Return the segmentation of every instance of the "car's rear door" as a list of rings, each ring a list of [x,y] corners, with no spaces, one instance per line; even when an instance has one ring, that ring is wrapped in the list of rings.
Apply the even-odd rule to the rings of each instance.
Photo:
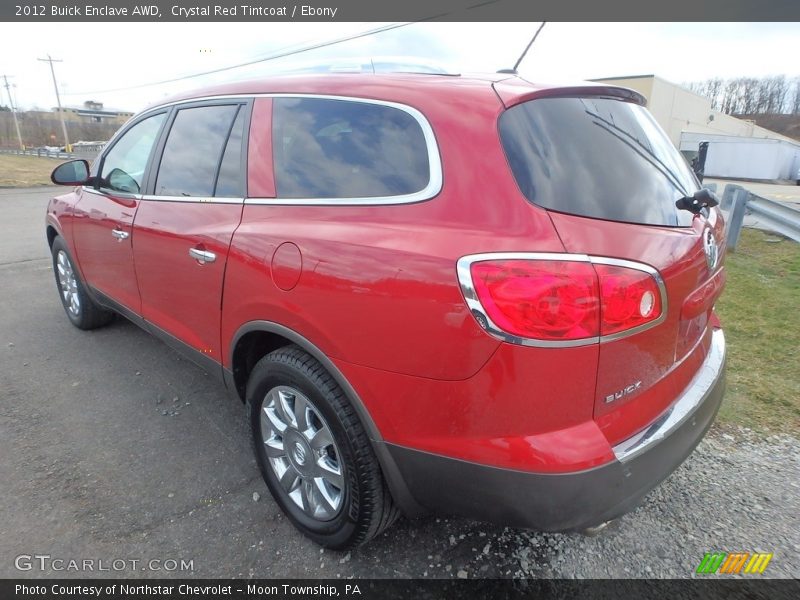
[[[638,104],[613,97],[588,95],[533,99],[508,109],[500,118],[500,133],[509,163],[524,195],[533,203],[547,209],[567,253],[592,256],[601,287],[612,288],[624,279],[631,262],[658,272],[654,275],[662,291],[661,318],[624,330],[625,315],[607,315],[601,306],[601,321],[620,319],[620,331],[601,336],[594,406],[595,419],[613,444],[627,438],[651,423],[681,394],[698,370],[711,344],[712,307],[722,288],[723,222],[716,208],[696,214],[677,208],[676,201],[697,191],[699,185],[687,165],[649,113]],[[628,301],[631,323],[641,316],[637,312],[651,307]],[[615,306],[626,308],[622,300]]]
[[[142,303],[142,316],[152,326],[178,340],[201,355],[220,363],[220,315],[225,267],[232,234],[240,222],[245,192],[246,132],[250,109],[248,101],[236,101],[186,104],[175,107],[168,123],[168,132],[160,144],[148,182],[148,192],[143,198],[135,219],[133,249]]]
[[[97,181],[96,185],[82,187],[76,206],[72,232],[77,259],[84,278],[91,287],[135,314],[140,314],[141,307],[132,254],[132,227],[135,215],[141,201],[146,170],[167,115],[167,110],[151,114],[134,122],[116,137],[93,168]]]

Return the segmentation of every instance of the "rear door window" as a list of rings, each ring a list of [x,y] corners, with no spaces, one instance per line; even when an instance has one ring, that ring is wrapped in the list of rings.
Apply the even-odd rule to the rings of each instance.
[[[244,176],[242,168],[242,148],[244,129],[245,108],[241,106],[233,124],[221,163],[214,193],[214,197],[236,197],[240,198],[244,196]]]
[[[513,107],[503,113],[499,120],[500,137],[513,174],[522,192],[528,200],[547,209],[582,216],[648,225],[685,226],[691,223],[692,213],[676,209],[675,202],[681,197],[693,194],[698,188],[697,181],[683,158],[645,108],[611,98],[548,98],[532,100]]]
[[[224,150],[235,118],[239,109],[239,105],[212,105],[181,109],[177,112],[164,147],[158,171],[154,192],[158,196],[199,197],[214,197],[215,187]]]
[[[408,195],[424,190],[430,181],[430,165],[425,136],[419,123],[411,114],[398,108],[366,102],[316,98],[275,98],[273,110],[273,147],[277,198],[312,199],[334,199],[375,198]]]

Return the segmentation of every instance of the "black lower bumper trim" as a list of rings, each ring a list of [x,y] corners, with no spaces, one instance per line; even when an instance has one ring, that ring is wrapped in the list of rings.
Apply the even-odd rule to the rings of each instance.
[[[718,377],[692,415],[666,437],[641,454],[624,462],[616,461],[585,471],[561,474],[540,474],[492,467],[386,443],[386,447],[397,465],[409,490],[418,503],[432,512],[465,516],[470,518],[494,522],[509,526],[547,531],[566,531],[586,528],[617,517],[633,509],[644,496],[674,471],[692,452],[712,423],[722,400],[725,384],[724,363]]]

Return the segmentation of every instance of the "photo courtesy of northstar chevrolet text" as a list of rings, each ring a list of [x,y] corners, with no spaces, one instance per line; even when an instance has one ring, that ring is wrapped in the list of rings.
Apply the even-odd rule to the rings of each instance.
[[[71,1],[0,8],[0,263],[7,300],[1,304],[0,477],[3,481],[0,586],[11,597],[81,594],[100,597],[372,595],[386,598],[418,583],[436,598],[464,580],[481,579],[497,594],[517,595],[547,579],[567,593],[590,594],[621,579],[657,579],[708,598],[734,584],[744,594],[795,595],[800,564],[800,401],[798,290],[800,286],[800,72],[787,49],[800,42],[800,25],[773,3],[746,2],[726,16],[701,3],[662,14],[612,1],[604,15],[588,3],[580,22],[553,1],[538,8],[500,0],[479,5],[459,0],[392,6],[357,2],[304,4],[164,3],[93,5]]]

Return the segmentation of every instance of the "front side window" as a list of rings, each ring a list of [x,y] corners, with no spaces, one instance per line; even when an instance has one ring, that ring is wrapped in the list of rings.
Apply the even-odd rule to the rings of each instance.
[[[166,141],[157,175],[154,194],[158,196],[213,197],[221,160],[239,105],[214,105],[208,106],[180,109],[175,118]]]
[[[364,102],[317,98],[275,98],[273,108],[273,148],[277,198],[318,199],[377,198],[413,194],[426,188],[430,180],[430,165],[425,136],[419,123],[411,114],[394,107]]]
[[[167,113],[162,113],[147,118],[137,123],[126,131],[103,158],[102,170],[100,180],[100,187],[112,191],[136,194],[140,193],[143,183],[145,170],[154,144]]]

